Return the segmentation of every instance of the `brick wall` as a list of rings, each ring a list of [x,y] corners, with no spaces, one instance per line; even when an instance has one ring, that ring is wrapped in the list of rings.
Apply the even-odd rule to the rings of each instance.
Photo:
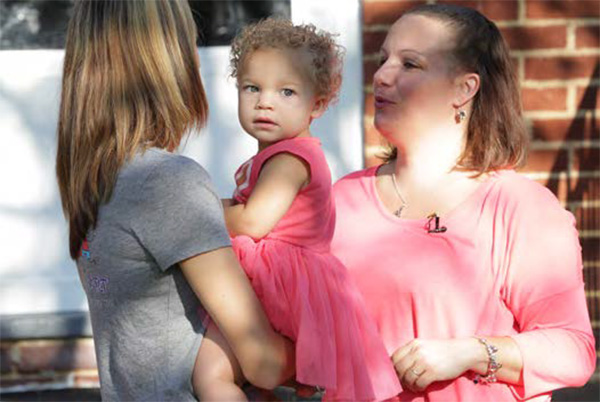
[[[526,120],[533,140],[529,161],[523,172],[547,186],[576,217],[583,251],[584,267],[588,304],[594,329],[597,335],[600,328],[600,99],[599,91],[600,77],[600,0],[505,0],[453,1],[363,0],[363,39],[365,110],[364,118],[365,140],[365,162],[368,167],[382,162],[376,156],[381,153],[383,141],[373,126],[373,110],[372,77],[377,68],[378,51],[391,24],[408,8],[423,3],[453,3],[475,8],[497,23],[511,48],[521,83]],[[598,383],[598,369],[592,381]],[[597,343],[600,349],[600,338]]]
[[[66,388],[99,388],[98,372],[97,374],[94,346],[91,338],[75,339],[22,340],[14,341],[2,341],[0,345],[0,362],[1,370],[0,389],[4,392],[21,392],[31,390]]]

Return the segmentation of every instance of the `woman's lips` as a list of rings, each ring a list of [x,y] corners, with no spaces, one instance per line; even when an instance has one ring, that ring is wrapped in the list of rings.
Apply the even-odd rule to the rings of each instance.
[[[388,105],[390,105],[394,104],[394,102],[382,96],[376,95],[375,98],[374,104],[375,108],[382,108]]]

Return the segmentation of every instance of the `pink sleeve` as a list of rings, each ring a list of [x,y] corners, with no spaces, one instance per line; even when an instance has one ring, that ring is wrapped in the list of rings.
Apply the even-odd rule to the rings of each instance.
[[[596,357],[594,339],[586,303],[582,273],[581,249],[573,216],[561,207],[552,193],[535,183],[528,183],[518,190],[521,194],[517,202],[509,202],[503,214],[503,226],[505,231],[504,266],[505,277],[503,295],[506,303],[515,317],[519,333],[513,337],[519,348],[523,359],[522,386],[514,386],[513,390],[519,398],[528,398],[560,388],[583,386],[594,372]]]

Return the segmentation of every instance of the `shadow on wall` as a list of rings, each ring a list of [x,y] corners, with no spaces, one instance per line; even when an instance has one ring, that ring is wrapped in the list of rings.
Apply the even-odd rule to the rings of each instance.
[[[566,173],[565,179],[550,179],[546,185],[552,192],[559,195],[568,204],[600,199],[600,188],[598,178],[581,175],[581,171],[600,172],[600,163],[598,147],[580,147],[570,148],[569,143],[583,140],[588,141],[600,139],[600,128],[598,122],[597,110],[600,106],[597,104],[599,87],[589,83],[577,108],[577,114],[586,114],[584,119],[574,119],[569,127],[565,137],[563,145],[551,169],[552,174]],[[576,215],[580,231],[597,231],[600,227],[599,208],[585,208],[579,206],[573,208],[572,212]],[[582,236],[583,256],[584,263],[599,260],[597,242]],[[584,279],[588,291],[600,291],[600,276],[597,268],[591,268],[584,269]],[[600,317],[600,308],[597,303],[588,303],[591,319],[598,321]],[[597,62],[589,81],[597,80],[600,75],[600,62]]]
[[[599,87],[589,83],[577,108],[577,114],[584,114],[584,118],[575,118],[571,123],[564,138],[564,142],[551,170],[554,177],[565,173],[565,178],[551,178],[546,185],[552,192],[560,196],[571,208],[576,217],[580,233],[588,231],[597,231],[600,227],[600,208],[592,207],[585,208],[579,203],[587,201],[598,200],[600,196],[600,180],[593,175],[589,177],[579,173],[583,171],[596,173],[600,171],[600,161],[598,148],[580,146],[572,148],[569,144],[573,141],[597,141],[600,137],[600,127],[598,127],[598,95]],[[584,266],[583,274],[587,292],[600,292],[600,281],[599,268],[591,263],[599,260],[598,239],[583,235],[580,239],[582,246]],[[600,383],[592,379],[582,388],[572,388],[557,391],[553,393],[553,400],[562,401],[579,401],[596,400],[600,394]],[[587,302],[591,320],[596,323],[600,321],[600,304],[593,302],[596,298],[588,296]],[[598,80],[600,74],[600,62],[597,62],[589,81]],[[597,347],[600,342],[600,333],[596,327],[595,334]],[[596,373],[600,368],[600,359],[598,359]]]

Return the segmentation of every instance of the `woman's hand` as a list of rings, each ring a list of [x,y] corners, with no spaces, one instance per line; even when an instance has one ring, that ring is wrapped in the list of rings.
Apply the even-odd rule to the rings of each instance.
[[[401,383],[404,388],[414,392],[423,392],[432,382],[456,379],[466,371],[479,364],[487,365],[487,356],[485,350],[480,346],[476,338],[467,338],[463,339],[431,340],[416,339],[397,349],[391,357]]]

